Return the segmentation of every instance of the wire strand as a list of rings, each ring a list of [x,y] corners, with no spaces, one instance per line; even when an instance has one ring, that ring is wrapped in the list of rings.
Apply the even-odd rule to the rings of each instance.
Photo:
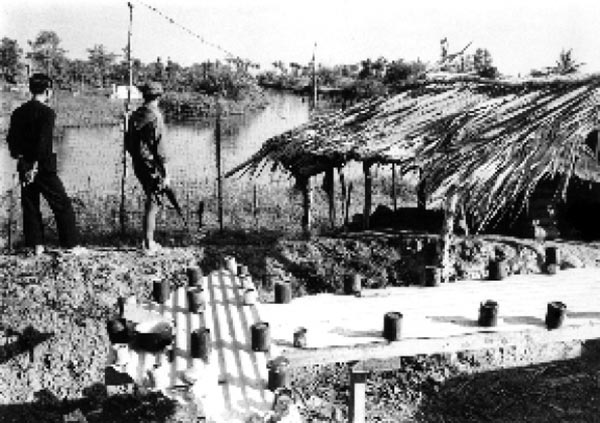
[[[171,24],[176,26],[190,35],[198,39],[204,44],[208,46],[216,49],[224,53],[228,56],[244,62],[246,61],[239,56],[235,54],[229,50],[216,43],[209,41],[203,36],[199,34],[182,24],[181,24],[155,7],[148,4],[141,0],[133,0],[134,2],[139,4],[145,7],[151,11],[157,14],[166,20]]]

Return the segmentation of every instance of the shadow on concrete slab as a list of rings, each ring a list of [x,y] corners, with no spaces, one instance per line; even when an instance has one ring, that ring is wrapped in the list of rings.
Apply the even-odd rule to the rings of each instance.
[[[503,316],[502,321],[507,324],[516,325],[526,325],[541,326],[545,327],[545,321],[540,318],[532,316]]]
[[[450,323],[465,327],[478,327],[477,321],[471,318],[468,318],[464,316],[427,316],[427,318],[435,322],[444,323]]]
[[[340,327],[334,327],[330,332],[340,335],[349,337],[366,338],[366,337],[371,338],[373,337],[378,338],[382,338],[382,330],[354,330],[346,328]]]
[[[577,319],[577,318],[586,319],[600,319],[600,312],[571,312],[567,310],[566,315],[568,318],[572,318]]]

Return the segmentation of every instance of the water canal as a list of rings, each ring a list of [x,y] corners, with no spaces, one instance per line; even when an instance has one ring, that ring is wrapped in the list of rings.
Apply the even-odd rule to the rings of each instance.
[[[54,149],[57,154],[58,170],[67,190],[76,200],[77,211],[86,226],[101,226],[112,222],[120,195],[120,184],[122,172],[122,129],[119,125],[98,127],[66,128],[55,139]],[[170,158],[169,167],[174,185],[185,205],[195,209],[199,199],[214,203],[216,178],[215,118],[183,123],[179,122],[167,123],[167,150]],[[309,118],[309,104],[300,97],[285,93],[268,92],[269,104],[265,109],[245,115],[230,116],[222,120],[222,167],[225,172],[250,157],[268,138],[306,122]],[[13,184],[15,162],[9,157],[6,142],[0,142],[0,170],[1,214],[5,221],[9,204],[7,192]],[[136,181],[130,172],[127,179],[126,190],[128,209],[139,211],[141,196]],[[273,184],[273,176],[266,176],[247,186],[251,193],[243,193],[252,197],[255,184],[259,193]],[[18,192],[14,192],[12,204],[18,204]]]
[[[69,191],[85,188],[101,192],[118,191],[120,186],[122,147],[122,130],[120,126],[65,128],[60,137],[56,137],[54,149],[57,154],[59,173]],[[226,171],[247,158],[259,148],[265,140],[272,136],[292,128],[307,121],[309,116],[308,104],[300,97],[284,93],[268,92],[269,104],[264,110],[250,114],[226,117],[222,122],[222,155],[223,169]],[[181,182],[214,179],[216,175],[215,158],[215,119],[206,119],[187,123],[175,122],[167,123],[167,144],[170,160],[170,168],[175,179]],[[9,156],[6,143],[2,142],[0,146],[0,188],[4,193],[11,183],[10,177],[15,165]]]

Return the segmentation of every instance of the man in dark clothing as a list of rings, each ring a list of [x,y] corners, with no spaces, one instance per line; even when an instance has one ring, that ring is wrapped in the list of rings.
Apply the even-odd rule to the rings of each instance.
[[[52,93],[52,82],[47,75],[36,73],[29,79],[29,88],[33,98],[14,110],[11,117],[7,140],[11,157],[18,159],[17,168],[21,185],[21,199],[25,242],[26,246],[34,248],[36,255],[42,254],[44,250],[43,226],[40,208],[40,194],[43,195],[54,214],[56,222],[61,246],[78,252],[78,236],[72,204],[57,173],[56,158],[53,148],[53,132],[55,120],[55,112],[46,104]]]
[[[166,164],[167,160],[164,143],[164,122],[162,114],[158,107],[158,101],[163,92],[162,85],[157,82],[150,82],[140,88],[145,102],[134,112],[129,120],[126,141],[126,148],[132,159],[134,172],[145,193],[145,209],[143,225],[144,237],[143,249],[148,253],[153,254],[160,250],[161,246],[154,241],[155,222],[161,201],[163,189],[169,186]]]

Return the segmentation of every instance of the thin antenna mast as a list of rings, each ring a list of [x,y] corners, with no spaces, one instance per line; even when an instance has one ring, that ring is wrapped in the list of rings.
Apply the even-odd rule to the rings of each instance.
[[[131,48],[132,26],[132,20],[133,16],[132,13],[133,9],[133,5],[128,1],[129,13],[128,41],[127,46],[127,56],[129,76],[129,85],[128,90],[126,107],[126,111],[129,112],[130,108],[131,97],[131,93],[133,82],[132,60],[131,55]]]
[[[317,108],[318,94],[317,80],[316,71],[316,53],[317,43],[315,42],[313,51],[312,64],[312,74],[313,96],[313,108]]]
[[[126,220],[125,197],[125,188],[127,172],[127,162],[126,145],[125,141],[127,136],[130,111],[131,95],[133,80],[131,53],[131,37],[132,35],[133,5],[128,1],[129,13],[129,22],[127,48],[127,56],[129,71],[129,84],[127,92],[127,98],[125,104],[125,112],[123,118],[124,122],[123,126],[124,130],[123,140],[122,159],[121,195],[120,203],[119,216],[120,230],[121,236],[124,236],[126,231]]]

